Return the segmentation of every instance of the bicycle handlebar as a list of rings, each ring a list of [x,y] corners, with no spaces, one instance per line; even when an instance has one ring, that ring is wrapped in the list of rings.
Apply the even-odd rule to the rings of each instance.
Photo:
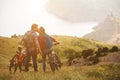
[[[56,45],[61,44],[59,42],[55,42],[54,45]]]

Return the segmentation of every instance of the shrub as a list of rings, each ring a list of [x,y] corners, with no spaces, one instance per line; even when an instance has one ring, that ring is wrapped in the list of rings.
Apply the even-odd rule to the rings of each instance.
[[[89,56],[88,59],[90,62],[91,60],[91,64],[97,64],[99,61],[98,56],[97,58],[94,54],[93,56]]]
[[[108,52],[110,50],[106,47],[105,46],[102,50],[102,52]]]
[[[81,56],[83,56],[83,58],[87,58],[89,56],[93,55],[93,51],[94,53],[93,49],[89,49],[87,50],[83,50]]]
[[[15,34],[10,37],[12,38],[17,38],[19,37]]]
[[[118,47],[117,46],[113,46],[110,51],[113,52],[114,52],[118,51]]]
[[[96,53],[96,57],[102,57],[107,55],[107,52],[110,50],[106,47],[105,46],[102,50],[102,48],[98,48],[98,50],[94,53]]]
[[[95,52],[96,56],[96,57],[100,57],[102,52],[102,48],[97,48],[99,49]]]

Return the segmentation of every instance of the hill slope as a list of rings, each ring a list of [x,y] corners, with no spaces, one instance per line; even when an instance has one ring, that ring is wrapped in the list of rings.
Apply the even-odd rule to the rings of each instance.
[[[0,66],[3,67],[7,65],[8,65],[8,63],[11,58],[15,53],[17,49],[19,39],[15,38],[12,38],[0,37]]]
[[[116,42],[116,40],[120,37],[116,36],[120,34],[120,19],[115,18],[112,14],[110,15],[102,22],[97,26],[94,28],[94,31],[82,37],[87,38],[88,38],[101,41],[106,42],[113,42],[111,43]]]
[[[95,48],[100,47],[109,46],[109,45],[99,42],[87,39],[77,38],[78,37],[64,36],[53,36],[54,38],[60,42],[60,44],[56,46],[54,46],[55,49],[61,57],[62,57],[66,56],[64,55],[65,53],[63,52],[67,49],[74,49],[76,51],[80,51],[84,49]],[[20,38],[10,38],[0,37],[0,62],[1,68],[4,64],[7,65],[9,61],[14,54],[17,54],[15,53],[17,49],[18,43],[20,40]]]
[[[120,64],[102,64],[90,66],[81,66],[77,67],[73,66],[63,66],[60,70],[55,72],[56,73],[52,73],[49,67],[47,67],[47,71],[48,72],[44,73],[41,68],[41,64],[39,64],[39,71],[37,73],[32,70],[28,72],[24,72],[20,73],[18,69],[16,73],[17,74],[10,74],[8,71],[8,67],[9,61],[14,54],[17,49],[18,43],[20,39],[18,38],[10,38],[0,37],[0,80],[113,80],[113,76],[115,80],[119,80],[120,77],[118,76],[120,71]],[[61,57],[64,56],[61,54],[65,54],[64,51],[65,50],[70,48],[71,49],[75,49],[73,50],[79,51],[83,49],[93,48],[107,46],[109,47],[109,45],[96,41],[86,39],[76,38],[78,37],[62,36],[52,36],[55,38],[60,42],[60,45],[54,46],[55,50],[60,54],[60,58],[63,59],[65,59]]]

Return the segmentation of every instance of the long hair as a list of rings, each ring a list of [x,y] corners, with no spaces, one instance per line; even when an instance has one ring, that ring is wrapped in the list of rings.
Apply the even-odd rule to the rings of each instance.
[[[40,35],[41,34],[45,34],[45,30],[44,27],[40,27],[39,30]]]

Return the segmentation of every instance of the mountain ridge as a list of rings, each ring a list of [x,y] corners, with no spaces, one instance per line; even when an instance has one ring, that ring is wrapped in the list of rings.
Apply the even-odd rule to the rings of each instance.
[[[103,42],[114,43],[118,43],[116,42],[119,37],[120,36],[116,36],[120,34],[120,19],[115,17],[111,14],[112,15],[108,15],[104,21],[100,23],[95,27],[94,26],[94,31],[90,33],[83,36],[85,38],[93,39],[98,40]],[[115,38],[114,40],[112,39]]]

